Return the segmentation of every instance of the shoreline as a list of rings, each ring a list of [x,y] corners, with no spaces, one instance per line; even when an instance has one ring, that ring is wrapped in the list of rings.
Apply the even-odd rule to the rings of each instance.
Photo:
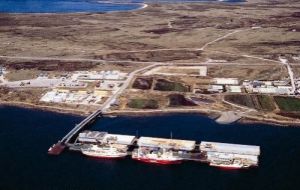
[[[208,111],[196,109],[185,109],[177,110],[167,109],[165,110],[142,110],[144,111],[136,110],[117,110],[108,112],[103,114],[104,116],[111,117],[125,116],[136,117],[159,116],[177,114],[200,114],[201,116],[205,116],[215,121],[221,115],[215,111]],[[29,109],[45,111],[62,114],[75,115],[73,116],[85,117],[89,115],[89,113],[70,108],[64,108],[51,106],[39,105],[29,103],[15,102],[6,102],[0,101],[0,108],[3,106],[22,108]],[[300,123],[294,123],[287,121],[280,121],[248,116],[250,117],[243,117],[235,123],[246,124],[261,124],[272,125],[282,127],[299,127]]]
[[[148,7],[149,5],[145,3],[140,4],[143,5],[141,7],[136,10],[139,10],[144,9]]]
[[[88,114],[82,111],[79,111],[74,109],[68,108],[68,109],[57,107],[41,105],[38,105],[30,103],[14,102],[6,102],[0,101],[0,108],[4,106],[10,107],[14,107],[28,109],[36,110],[47,111],[55,113],[72,115],[76,116],[80,116],[83,117],[88,116]]]

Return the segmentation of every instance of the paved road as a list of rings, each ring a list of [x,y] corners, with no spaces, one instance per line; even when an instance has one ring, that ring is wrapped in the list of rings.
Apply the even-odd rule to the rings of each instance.
[[[117,99],[130,84],[136,74],[143,71],[151,68],[154,67],[159,66],[164,64],[159,63],[155,63],[155,64],[150,65],[134,71],[129,74],[126,80],[119,90],[106,101],[99,109],[101,109],[103,113],[104,112],[109,108],[111,104],[117,100]]]
[[[163,109],[147,110],[120,110],[107,112],[106,114],[123,113],[162,113],[179,112],[207,112],[207,113],[211,112],[220,113],[220,115],[223,111],[211,109],[202,108],[198,109],[200,108],[167,108]]]
[[[290,65],[287,59],[285,59],[281,57],[279,57],[280,62],[287,67],[287,68],[291,82],[292,88],[292,92],[295,93],[296,89],[296,87],[294,78],[294,74]]]

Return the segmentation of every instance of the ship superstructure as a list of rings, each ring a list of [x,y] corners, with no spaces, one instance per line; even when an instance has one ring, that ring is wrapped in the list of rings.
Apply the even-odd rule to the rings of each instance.
[[[243,145],[212,142],[207,142],[203,141],[200,145],[200,150],[206,157],[206,159],[210,166],[214,166],[222,168],[232,169],[247,168],[258,165],[258,158],[260,154],[260,147],[258,146]]]
[[[195,147],[195,141],[180,140],[174,139],[155,138],[149,137],[142,137],[138,139],[138,143],[137,143],[139,147],[133,151],[132,156],[133,159],[140,161],[149,163],[164,164],[177,164],[181,163],[184,159],[180,156],[179,152],[184,151],[192,151]]]
[[[127,146],[125,145],[119,145],[117,146],[112,144],[110,145],[90,145],[89,147],[81,149],[82,154],[86,155],[87,156],[98,158],[122,158],[126,156],[127,156]]]
[[[99,158],[122,158],[128,155],[127,151],[128,151],[129,146],[133,144],[136,138],[133,136],[125,135],[109,134],[106,132],[89,131],[85,131],[81,133],[80,132],[78,139],[77,139],[79,143],[86,143],[90,145],[81,148],[82,155],[83,154],[87,156]]]

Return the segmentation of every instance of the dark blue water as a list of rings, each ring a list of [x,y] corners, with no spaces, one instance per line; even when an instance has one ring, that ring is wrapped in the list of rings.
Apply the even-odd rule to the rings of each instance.
[[[94,0],[0,0],[0,12],[13,13],[62,13],[85,12],[102,12],[119,11],[123,11],[134,10],[139,8],[142,6],[139,4],[125,3],[119,4],[106,2],[102,2]]]
[[[90,159],[75,152],[65,152],[57,157],[48,156],[46,152],[50,145],[55,142],[83,118],[68,115],[9,107],[0,107],[0,190],[7,190],[13,189],[20,190],[46,190],[50,189],[57,190],[63,189],[82,190],[96,189],[113,190],[142,190],[164,189],[181,190],[185,189],[218,190],[296,190],[300,189],[299,173],[300,169],[300,128],[288,128],[264,125],[245,125],[237,124],[222,126],[207,118],[199,115],[187,114],[153,117],[141,117],[137,118],[131,117],[105,118],[98,121],[91,129],[94,129],[123,134],[137,134],[147,136],[168,137],[172,130],[174,138],[215,141],[231,143],[238,143],[254,145],[261,145],[260,168],[242,171],[225,171],[210,167],[204,164],[189,162],[174,166],[158,166],[141,163],[128,159],[116,161]]]
[[[100,12],[121,11],[125,11],[134,10],[142,7],[141,3],[146,2],[167,2],[171,3],[176,2],[182,2],[189,1],[193,2],[202,0],[150,0],[146,1],[140,0],[131,0],[133,1],[128,0],[124,1],[120,0],[119,1],[115,0],[110,1],[100,0],[0,0],[0,12],[9,13],[63,13],[86,12]],[[240,2],[243,0],[226,0],[229,2]],[[210,1],[217,1],[215,0],[207,0]]]

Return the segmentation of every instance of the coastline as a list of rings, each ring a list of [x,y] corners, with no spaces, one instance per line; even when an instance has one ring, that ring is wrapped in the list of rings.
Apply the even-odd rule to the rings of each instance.
[[[77,110],[69,108],[63,108],[51,106],[38,105],[30,103],[16,102],[6,102],[0,101],[0,108],[3,106],[7,106],[20,108],[31,109],[37,110],[46,111],[57,113],[72,115],[77,116],[81,116],[83,117],[88,115],[88,114],[82,111]]]
[[[103,115],[108,117],[121,116],[139,117],[144,116],[157,116],[177,114],[197,114],[208,117],[214,120],[216,120],[221,114],[215,111],[211,111],[196,109],[182,109],[178,110],[172,109],[168,109],[164,110],[142,110],[144,111],[138,110],[117,110],[108,112]],[[89,113],[76,109],[68,108],[64,108],[52,106],[36,105],[36,104],[17,102],[6,102],[0,101],[0,106],[8,106],[20,108],[33,109],[52,112],[56,113],[67,114],[77,116],[85,117],[89,115]],[[236,123],[247,124],[260,124],[273,125],[281,127],[299,127],[300,123],[295,123],[288,121],[280,121],[271,119],[267,119],[256,117],[246,116],[248,117],[243,117]]]
[[[139,10],[144,9],[148,7],[149,5],[145,3],[140,4],[143,5],[141,7],[136,10]]]

